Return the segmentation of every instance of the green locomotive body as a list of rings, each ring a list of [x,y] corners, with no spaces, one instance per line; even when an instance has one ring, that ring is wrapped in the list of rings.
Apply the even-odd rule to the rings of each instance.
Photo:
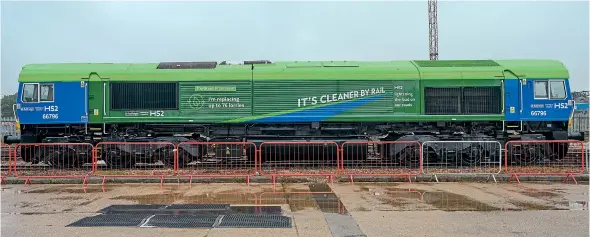
[[[536,139],[567,139],[567,124],[573,109],[568,80],[568,70],[561,62],[552,60],[463,60],[360,62],[271,62],[262,60],[233,64],[225,62],[174,62],[150,64],[78,63],[70,64],[34,64],[23,67],[19,80],[18,114],[23,142],[40,142],[51,137],[77,137],[78,141],[94,142],[112,140],[128,140],[132,137],[152,140],[164,137],[184,137],[191,140],[206,141],[326,140],[339,142],[355,140],[393,141],[398,140],[506,140],[510,137],[532,136]]]
[[[138,127],[142,124],[162,123],[166,129],[177,131],[169,124],[213,124],[235,126],[239,124],[326,123],[381,123],[442,122],[446,123],[469,122],[502,122],[505,118],[503,82],[511,77],[542,78],[568,78],[568,70],[558,61],[530,60],[512,60],[500,61],[482,60],[477,61],[402,61],[380,62],[248,62],[236,65],[209,63],[123,64],[55,64],[29,65],[24,67],[19,79],[20,83],[59,82],[77,82],[86,81],[88,85],[88,124],[91,128],[102,127],[101,132],[109,133],[108,127],[124,127],[128,124]]]

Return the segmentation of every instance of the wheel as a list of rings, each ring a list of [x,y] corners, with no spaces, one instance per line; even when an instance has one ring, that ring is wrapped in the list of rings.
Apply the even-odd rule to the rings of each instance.
[[[457,165],[459,166],[463,165],[472,166],[476,164],[480,163],[483,157],[486,157],[486,152],[483,147],[477,144],[472,144],[466,149],[461,150],[460,158]]]
[[[43,156],[42,160],[53,168],[58,169],[67,169],[72,168],[77,166],[77,159],[75,151],[69,150],[57,149],[55,150],[51,150],[43,153],[42,156]]]
[[[509,155],[511,163],[515,163],[519,165],[528,165],[536,162],[543,156],[543,152],[538,145],[532,144],[524,144],[520,145],[512,145],[509,150]]]
[[[186,150],[182,148],[179,148],[178,151],[178,168],[184,168],[185,165],[193,161],[194,159],[194,157]]]
[[[133,166],[134,165],[134,161],[129,153],[123,151],[118,148],[112,148],[114,149],[103,150],[102,154],[102,158],[105,163],[106,163],[107,167],[111,169],[124,168],[129,168]]]
[[[410,168],[414,168],[419,167],[420,159],[420,149],[418,145],[408,145],[399,152],[398,152],[396,157],[398,162],[403,166]]]
[[[161,161],[167,167],[175,168],[174,167],[174,160],[175,158],[174,147],[169,147],[168,146],[158,149],[153,153],[152,154],[150,158],[150,162],[154,163],[158,161]]]
[[[548,144],[545,147],[549,156],[548,158],[552,161],[558,160],[562,160],[567,157],[568,150],[569,148],[569,144],[567,143],[558,143],[556,144]]]

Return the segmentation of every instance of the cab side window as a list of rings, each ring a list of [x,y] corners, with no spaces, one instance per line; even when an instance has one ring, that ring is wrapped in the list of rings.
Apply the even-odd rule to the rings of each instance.
[[[25,103],[32,103],[39,102],[38,97],[39,93],[38,92],[38,88],[39,84],[35,84],[37,83],[33,84],[24,84],[23,87],[22,92],[22,96],[21,100]]]
[[[534,86],[534,95],[535,99],[547,99],[549,98],[548,87],[548,82],[546,81],[535,81]]]
[[[43,102],[53,102],[54,100],[54,85],[52,84],[41,84],[40,89],[40,101]]]
[[[566,97],[566,95],[565,84],[563,80],[559,80],[561,81],[550,81],[550,98],[553,99],[565,99]]]

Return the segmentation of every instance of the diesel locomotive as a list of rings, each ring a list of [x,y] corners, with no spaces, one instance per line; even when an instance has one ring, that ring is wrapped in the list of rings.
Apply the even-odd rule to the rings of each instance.
[[[18,98],[15,107],[23,143],[64,142],[82,142],[95,144],[102,141],[170,141],[176,143],[184,141],[247,141],[257,143],[268,141],[395,141],[401,140],[430,141],[446,140],[507,141],[513,139],[536,140],[568,140],[567,130],[573,113],[573,101],[568,81],[568,70],[561,62],[553,60],[465,60],[357,62],[353,61],[309,61],[275,62],[259,60],[239,62],[171,62],[136,64],[114,63],[81,63],[33,64],[24,66],[19,76]],[[253,161],[254,150],[228,150],[219,144],[209,156],[246,157],[245,161]],[[203,159],[200,146],[182,149],[185,158],[180,163]],[[416,147],[386,148],[387,156],[393,159],[400,153],[417,152]],[[46,154],[29,153],[25,160],[43,160]],[[133,153],[132,148],[120,146],[117,153]],[[461,150],[472,152],[482,147],[468,145]],[[72,152],[72,159],[79,159],[81,151]],[[157,146],[144,154],[158,153]],[[442,148],[432,147],[432,153],[439,153]],[[500,151],[480,151],[492,154]]]

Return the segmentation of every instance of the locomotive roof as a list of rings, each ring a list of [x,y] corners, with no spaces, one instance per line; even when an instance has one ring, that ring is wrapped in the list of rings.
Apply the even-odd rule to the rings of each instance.
[[[251,80],[253,76],[255,80],[290,79],[304,80],[308,79],[321,80],[342,79],[361,80],[456,79],[502,79],[507,72],[525,78],[569,78],[568,70],[561,62],[554,60],[447,60],[427,61],[415,60],[413,61],[381,61],[377,62],[361,61],[302,61],[280,62],[257,61],[245,62],[250,64],[233,64],[210,62],[181,62],[136,64],[128,63],[74,63],[30,64],[24,66],[19,76],[19,82],[80,81],[81,78],[88,78],[93,74],[110,81],[183,81],[206,80]]]

